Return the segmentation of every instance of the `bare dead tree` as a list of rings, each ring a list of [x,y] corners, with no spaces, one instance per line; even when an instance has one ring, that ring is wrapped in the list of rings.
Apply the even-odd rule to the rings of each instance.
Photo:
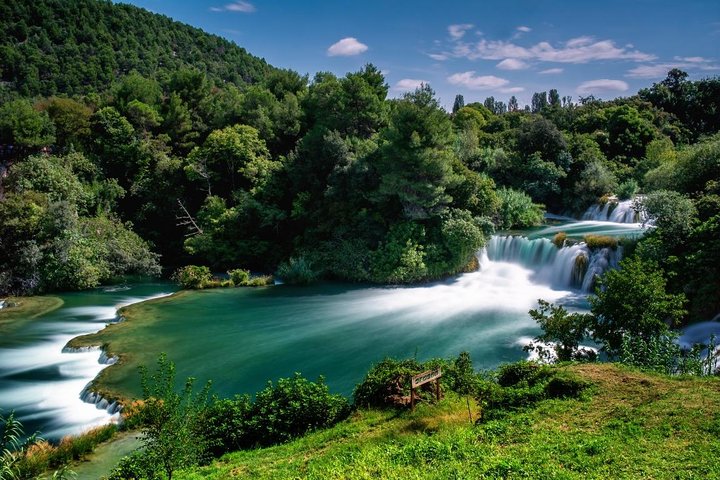
[[[188,229],[188,233],[185,234],[185,237],[189,237],[203,233],[203,231],[196,222],[183,203],[180,199],[177,199],[177,202],[184,214],[176,216],[176,218],[178,221],[177,225],[185,227]]]

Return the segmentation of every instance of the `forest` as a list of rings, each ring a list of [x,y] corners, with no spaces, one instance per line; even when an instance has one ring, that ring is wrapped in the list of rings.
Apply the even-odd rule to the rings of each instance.
[[[24,294],[89,288],[129,275],[159,275],[193,263],[218,272],[241,268],[267,273],[282,271],[290,279],[322,278],[393,284],[422,282],[477,268],[474,255],[494,231],[539,225],[545,212],[576,216],[597,201],[613,202],[640,194],[636,205],[655,225],[639,242],[625,242],[639,278],[659,278],[662,292],[677,296],[681,319],[708,318],[720,311],[720,105],[720,77],[690,80],[685,72],[675,69],[665,79],[626,98],[604,101],[591,96],[574,99],[553,89],[533,94],[531,105],[520,108],[516,98],[466,103],[460,94],[448,113],[427,84],[399,98],[388,98],[388,84],[373,64],[341,77],[323,71],[312,78],[270,66],[229,41],[134,7],[87,0],[3,3],[0,18],[4,35],[0,49],[0,294]]]

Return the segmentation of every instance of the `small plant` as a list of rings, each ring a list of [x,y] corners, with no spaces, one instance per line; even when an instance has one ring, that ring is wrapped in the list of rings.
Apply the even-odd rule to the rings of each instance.
[[[617,195],[620,200],[627,200],[633,197],[637,191],[639,187],[637,181],[633,179],[629,179],[618,186],[617,191]]]
[[[179,284],[183,289],[202,289],[207,287],[212,281],[212,276],[209,268],[205,266],[188,265],[180,268],[173,273],[171,279]]]
[[[238,286],[242,286],[247,285],[250,278],[250,274],[249,270],[239,269],[234,269],[227,272],[233,285]]]
[[[588,248],[592,250],[596,249],[609,248],[614,250],[617,249],[618,243],[617,239],[609,236],[589,234],[584,236],[584,240]]]
[[[313,269],[309,262],[303,256],[295,258],[291,258],[287,261],[280,264],[277,271],[277,275],[284,283],[295,285],[306,285],[315,282],[319,276]]]
[[[559,232],[553,237],[552,242],[557,248],[562,248],[565,244],[565,242],[567,238],[567,234],[564,232]]]

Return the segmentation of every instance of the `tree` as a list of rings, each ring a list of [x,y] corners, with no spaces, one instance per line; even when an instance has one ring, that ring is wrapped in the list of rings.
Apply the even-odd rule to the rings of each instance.
[[[174,363],[168,360],[165,354],[161,354],[157,362],[157,371],[151,375],[145,367],[140,367],[143,393],[143,405],[139,413],[144,446],[144,454],[167,475],[168,480],[172,480],[173,472],[179,468],[190,466],[198,462],[205,448],[203,439],[197,434],[202,412],[207,407],[210,385],[209,381],[198,394],[193,393],[194,378],[188,378],[180,392],[176,391],[176,372]]]
[[[508,102],[508,111],[511,112],[515,112],[519,110],[519,106],[517,98],[513,95],[514,96],[511,96]]]
[[[384,145],[377,168],[381,177],[379,191],[383,197],[398,200],[402,206],[405,217],[411,219],[425,218],[442,210],[451,200],[446,190],[454,179],[452,169],[453,153],[450,147],[452,136],[452,126],[447,115],[441,108],[429,86],[424,86],[408,94],[394,105],[389,128],[383,134]]]
[[[666,290],[666,278],[656,263],[634,256],[621,261],[619,270],[610,270],[600,277],[596,291],[596,296],[590,298],[591,311],[594,316],[591,325],[594,339],[603,345],[603,349],[612,357],[620,354],[624,338],[638,337],[647,342],[667,333],[670,327],[675,326],[686,313],[684,307],[686,299],[684,294],[669,294]]]
[[[529,314],[538,324],[544,332],[534,339],[541,344],[530,344],[526,349],[537,351],[541,358],[546,357],[547,353],[543,344],[551,342],[554,344],[552,348],[558,361],[567,361],[594,357],[594,351],[586,349],[581,349],[579,345],[589,334],[589,327],[593,318],[588,314],[570,313],[562,306],[557,306],[544,300],[538,300],[539,308],[530,310]]]
[[[0,105],[0,144],[12,145],[21,152],[51,145],[55,140],[55,128],[47,113],[36,110],[28,100],[19,99]]]
[[[208,194],[213,186],[221,193],[227,195],[239,188],[248,191],[254,191],[262,187],[268,180],[273,171],[279,167],[278,163],[271,160],[264,141],[260,138],[256,129],[247,125],[236,125],[214,131],[209,135],[202,147],[194,149],[189,158],[189,166],[187,171],[191,178],[201,178],[208,183]]]
[[[458,110],[459,110],[465,106],[464,98],[462,94],[457,94],[454,101],[452,111],[453,114],[456,114]]]

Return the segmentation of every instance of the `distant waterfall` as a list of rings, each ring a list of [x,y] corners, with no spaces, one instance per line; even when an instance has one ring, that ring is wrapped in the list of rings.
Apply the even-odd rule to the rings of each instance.
[[[526,237],[518,236],[506,236],[496,235],[491,238],[486,247],[486,253],[489,260],[494,261],[516,263],[536,272],[535,277],[537,281],[548,284],[556,288],[572,288],[590,292],[594,288],[596,277],[601,275],[609,269],[617,267],[622,255],[621,246],[614,250],[610,248],[590,249],[583,243],[558,248],[550,240],[543,238],[530,240]]]
[[[644,216],[633,209],[633,200],[626,200],[620,201],[612,196],[609,200],[603,203],[598,203],[590,207],[583,215],[582,220],[603,221],[618,223],[641,223],[645,220]]]

